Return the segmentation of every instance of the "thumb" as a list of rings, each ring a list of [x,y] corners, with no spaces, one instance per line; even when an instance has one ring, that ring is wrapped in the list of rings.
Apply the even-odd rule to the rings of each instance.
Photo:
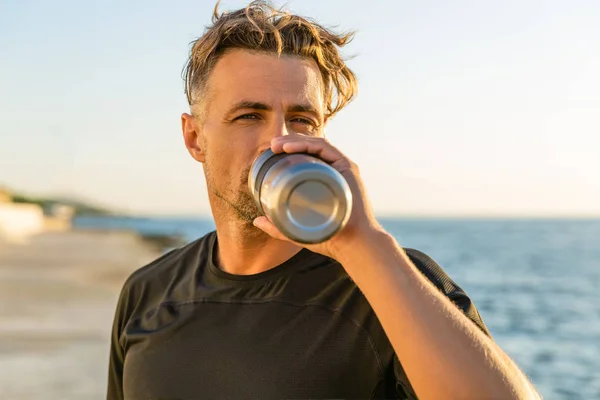
[[[279,240],[290,241],[284,234],[282,234],[268,218],[264,216],[260,216],[253,220],[253,225],[269,235],[274,238]]]

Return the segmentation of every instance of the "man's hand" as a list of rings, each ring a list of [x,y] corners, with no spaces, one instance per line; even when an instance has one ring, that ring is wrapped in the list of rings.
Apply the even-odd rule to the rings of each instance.
[[[375,218],[364,188],[357,165],[332,145],[325,138],[296,134],[274,138],[271,143],[271,150],[275,153],[307,153],[315,155],[329,164],[343,175],[350,187],[353,198],[353,204],[350,218],[345,227],[330,239],[322,243],[309,245],[295,242],[289,239],[278,230],[267,217],[262,216],[255,219],[253,224],[274,238],[291,242],[315,252],[338,260],[345,250],[354,243],[358,243],[374,233],[384,231]]]

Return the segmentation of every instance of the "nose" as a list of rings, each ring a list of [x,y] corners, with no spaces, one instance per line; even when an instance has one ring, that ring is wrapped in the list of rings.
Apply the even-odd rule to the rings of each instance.
[[[279,137],[295,134],[295,132],[289,129],[288,121],[286,120],[285,115],[281,114],[283,115],[271,119],[268,123],[264,125],[264,129],[261,134],[261,140],[262,144],[259,148],[261,153],[265,150],[271,147],[271,142],[274,138]]]
[[[261,138],[262,146],[260,146],[261,150],[263,151],[271,146],[271,142],[274,138],[286,136],[295,133],[290,130],[284,117],[283,116],[279,118],[273,118],[269,123],[264,125],[264,129],[261,134]]]
[[[292,133],[288,128],[287,123],[287,122],[283,116],[279,118],[273,120],[273,125],[271,129],[271,139],[276,137],[285,136],[286,136]]]

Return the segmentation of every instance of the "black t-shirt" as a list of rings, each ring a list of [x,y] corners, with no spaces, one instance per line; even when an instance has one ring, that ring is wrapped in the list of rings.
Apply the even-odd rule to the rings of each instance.
[[[265,272],[249,276],[231,275],[217,268],[212,261],[217,235],[213,232],[181,248],[172,251],[132,274],[124,284],[118,303],[113,327],[107,399],[238,399],[409,398],[416,397],[398,359],[377,318],[364,296],[339,263],[332,259],[304,249],[282,264]],[[474,305],[463,291],[426,255],[416,250],[405,249],[412,262],[482,330],[489,334]]]

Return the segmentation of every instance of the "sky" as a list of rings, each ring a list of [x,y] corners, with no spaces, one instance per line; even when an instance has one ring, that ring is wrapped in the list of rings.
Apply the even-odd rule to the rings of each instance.
[[[422,1],[294,0],[273,3],[337,29],[357,31],[354,41],[342,50],[359,81],[359,96],[327,125],[328,139],[358,164],[376,214],[384,216],[600,216],[600,1],[564,1],[546,0],[528,1]],[[211,20],[213,0],[83,1],[4,0],[0,2],[0,184],[28,194],[71,196],[120,211],[149,215],[211,215],[202,167],[187,154],[181,134],[180,115],[188,110],[181,77],[191,41],[199,37]],[[243,1],[221,1],[222,10],[244,7]]]

